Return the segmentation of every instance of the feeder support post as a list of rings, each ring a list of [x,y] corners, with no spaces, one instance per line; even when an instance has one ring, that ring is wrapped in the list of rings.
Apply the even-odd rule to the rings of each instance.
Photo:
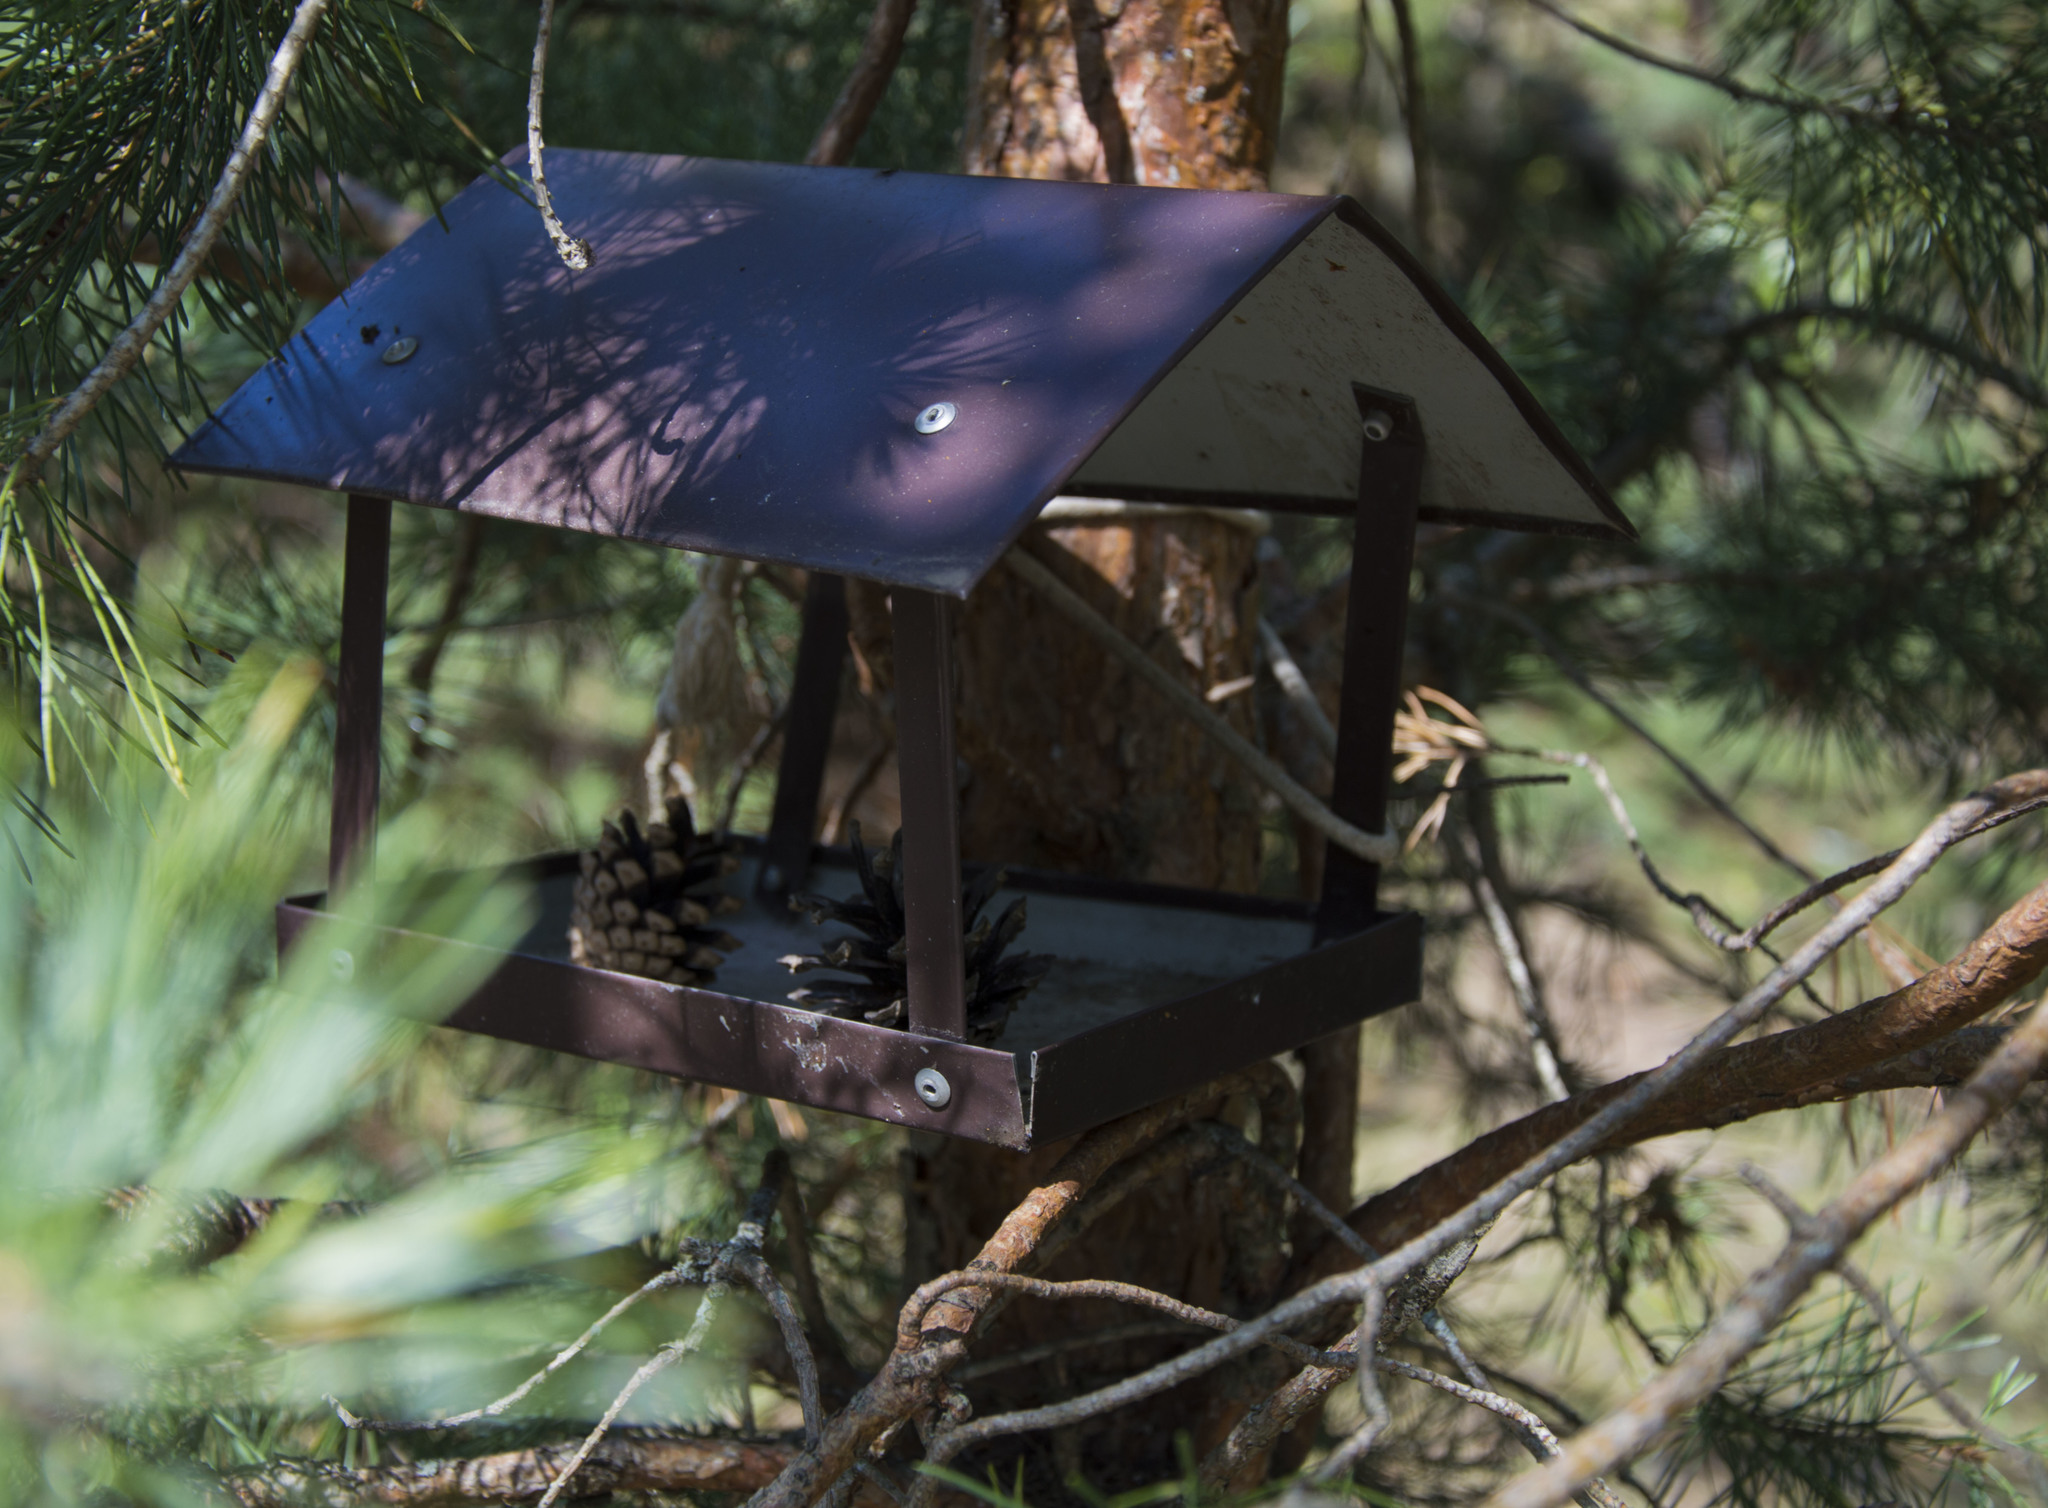
[[[1425,442],[1414,400],[1354,384],[1364,435],[1352,568],[1350,576],[1331,809],[1340,817],[1369,833],[1385,830],[1392,765],[1393,721],[1400,699],[1409,592]],[[1377,912],[1379,867],[1333,846],[1328,849],[1316,924],[1318,943],[1351,935],[1369,926]]]
[[[374,841],[379,799],[384,645],[389,571],[392,506],[389,500],[351,494],[347,506],[336,700],[336,719],[329,858],[329,902],[356,880],[374,880]]]
[[[964,950],[953,705],[953,601],[937,594],[898,588],[892,594],[898,759],[903,838],[903,878],[907,949],[908,1018],[910,1031],[962,1041],[966,1034]]]
[[[756,886],[757,895],[780,902],[803,883],[810,866],[823,778],[836,718],[842,668],[846,657],[849,620],[844,577],[814,570],[809,578],[783,736],[783,746],[769,829]]]

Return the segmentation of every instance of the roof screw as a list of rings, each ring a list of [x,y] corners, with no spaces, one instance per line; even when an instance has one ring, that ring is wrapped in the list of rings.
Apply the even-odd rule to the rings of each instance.
[[[346,950],[338,949],[333,952],[331,960],[332,974],[336,981],[346,983],[352,980],[355,972],[355,962],[351,953]]]
[[[1363,421],[1364,434],[1368,440],[1376,443],[1384,441],[1391,436],[1394,430],[1394,421],[1391,415],[1382,409],[1375,408],[1365,415]]]
[[[944,1075],[935,1068],[928,1067],[918,1071],[914,1079],[914,1089],[920,1100],[930,1109],[937,1110],[945,1108],[951,1102],[952,1092],[950,1084]]]
[[[388,365],[402,364],[416,352],[419,343],[417,338],[408,336],[399,338],[386,347],[381,355],[381,360]]]
[[[951,424],[956,416],[957,410],[954,404],[942,401],[931,404],[919,413],[914,422],[914,428],[918,433],[929,435],[943,430]]]

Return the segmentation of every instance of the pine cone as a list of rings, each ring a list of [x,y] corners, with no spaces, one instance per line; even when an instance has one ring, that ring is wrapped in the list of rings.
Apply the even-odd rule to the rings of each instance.
[[[791,896],[790,906],[817,924],[834,921],[856,928],[856,935],[839,937],[815,955],[791,954],[779,960],[794,973],[828,969],[857,977],[824,981],[817,987],[791,991],[791,1001],[832,1016],[899,1028],[907,1025],[907,947],[902,882],[902,835],[899,829],[888,851],[869,856],[856,822],[850,826],[851,849],[862,892],[841,901],[806,893]],[[1000,1037],[1014,1008],[1040,981],[1052,963],[1050,956],[1024,953],[1002,956],[1026,927],[1026,898],[1018,897],[997,918],[981,915],[989,900],[1007,879],[1004,871],[989,868],[963,890],[968,1037],[984,1044]]]
[[[741,940],[707,923],[743,908],[743,900],[720,892],[719,881],[739,867],[739,859],[727,839],[696,833],[688,801],[678,795],[667,802],[666,823],[651,822],[643,829],[630,810],[622,812],[617,824],[605,822],[596,848],[581,855],[581,873],[574,890],[570,935],[571,958],[576,963],[677,984],[705,984]]]

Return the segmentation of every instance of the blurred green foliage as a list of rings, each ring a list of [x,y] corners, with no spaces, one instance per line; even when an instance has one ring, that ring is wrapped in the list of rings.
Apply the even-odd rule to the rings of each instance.
[[[339,584],[331,503],[280,488],[162,480],[153,460],[309,313],[283,276],[288,239],[339,265],[367,250],[339,214],[333,184],[352,173],[427,210],[522,138],[531,6],[340,0],[310,51],[296,99],[227,236],[243,275],[203,278],[157,348],[39,486],[10,486],[0,507],[13,864],[0,868],[0,1490],[10,1501],[187,1500],[203,1474],[283,1453],[365,1460],[379,1447],[333,1423],[323,1391],[393,1414],[466,1406],[498,1391],[644,1273],[679,1231],[720,1232],[776,1130],[765,1118],[682,1156],[705,1099],[617,1071],[421,1031],[464,984],[387,957],[340,985],[320,963],[359,939],[323,938],[271,978],[268,905],[318,876]],[[2007,0],[1769,0],[1588,6],[1584,18],[1680,65],[1636,61],[1519,0],[1417,5],[1434,211],[1418,225],[1392,14],[1377,1],[1297,0],[1279,188],[1352,191],[1419,248],[1611,482],[1645,535],[1638,547],[1442,530],[1422,542],[1411,676],[1454,693],[1517,743],[1596,748],[1616,766],[1653,852],[1746,918],[1792,887],[1655,757],[1569,688],[1510,607],[1703,765],[1803,862],[1827,868],[1908,836],[1945,788],[2041,760],[2048,677],[2035,584],[2043,563],[2046,44],[2040,7]],[[668,632],[696,586],[687,558],[419,510],[399,510],[386,699],[387,897],[482,941],[510,935],[518,897],[415,892],[405,876],[566,845],[632,795]],[[209,192],[287,12],[256,0],[17,0],[0,11],[0,457],[10,457],[140,304]],[[854,0],[562,0],[547,99],[548,138],[560,145],[798,159],[844,77],[869,13]],[[1755,1500],[1829,1500],[1787,1467],[1818,1437],[1825,1471],[1881,1492],[1924,1482],[1893,1359],[1853,1317],[1821,1315],[1700,1419],[1683,1460],[1738,1475]],[[1589,1312],[1697,1320],[1725,1277],[1714,1174],[1619,1164],[1613,1182],[1563,1181],[1550,1208],[1569,1290]],[[1710,989],[1740,985],[1744,966],[1703,952],[1600,862],[1623,852],[1584,785],[1496,803],[1515,907],[1679,956]],[[836,1317],[868,1361],[885,1346],[895,1289],[891,1134],[817,1119],[798,1171],[842,1202],[817,1243]],[[944,171],[957,159],[971,10],[927,0],[857,162]],[[1925,890],[1899,926],[1930,953],[1973,933],[2039,848],[2023,824]],[[202,1271],[168,1257],[202,1194],[290,1194],[294,1210],[243,1251]],[[2037,1241],[2042,1138],[2032,1116],[1986,1157],[2020,1251]],[[687,1306],[655,1314],[535,1408],[584,1419],[630,1357],[687,1324]],[[795,622],[787,597],[756,577],[743,595],[749,667],[771,693],[785,684]],[[1457,875],[1428,852],[1400,883],[1434,917],[1447,959],[1478,936]],[[1281,519],[1284,570],[1305,604],[1348,562],[1344,530]],[[700,1419],[730,1408],[745,1379],[709,1368],[654,1402],[658,1417]],[[1468,1102],[1495,1114],[1532,1090],[1481,1052],[1456,1061]],[[1399,1026],[1440,1053],[1463,1023],[1446,992]],[[1834,1008],[1879,985],[1853,960],[1822,986]],[[161,1195],[117,1217],[107,1191],[146,1182]],[[341,1198],[378,1201],[368,1218],[311,1218]]]

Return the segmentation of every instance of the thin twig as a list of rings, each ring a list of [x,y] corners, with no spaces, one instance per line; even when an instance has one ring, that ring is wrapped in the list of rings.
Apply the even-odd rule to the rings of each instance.
[[[445,1417],[414,1421],[373,1419],[357,1416],[330,1394],[325,1399],[346,1428],[381,1433],[429,1432],[452,1429],[503,1414],[564,1366],[581,1354],[611,1323],[652,1293],[697,1279],[697,1259],[688,1257],[647,1281],[641,1287],[617,1302],[570,1344],[510,1392],[478,1408]]]
[[[1903,1360],[1928,1394],[1965,1432],[1995,1448],[2015,1475],[2024,1478],[2040,1504],[2048,1504],[2048,1462],[2005,1436],[1955,1394],[1914,1343],[1883,1294],[1861,1268],[1845,1256],[1833,1264],[1837,1276],[1854,1291],[1875,1316]],[[1795,1236],[1813,1229],[1813,1216],[1754,1164],[1744,1163],[1738,1174],[1776,1208]]]
[[[1130,1341],[1184,1337],[1187,1333],[1183,1325],[1169,1322],[1140,1321],[1125,1325],[1094,1329],[1009,1352],[958,1368],[952,1375],[957,1382],[965,1383],[1032,1365],[1080,1350],[1125,1343]]]
[[[765,1260],[755,1254],[743,1251],[730,1259],[730,1266],[748,1280],[771,1310],[796,1373],[807,1447],[815,1446],[820,1438],[824,1418],[817,1365],[805,1333],[803,1321]]]
[[[967,1447],[1003,1435],[1069,1426],[1154,1395],[1172,1384],[1158,1380],[1174,1367],[1170,1362],[1104,1388],[1053,1405],[996,1415],[939,1432],[929,1442],[928,1459],[943,1465]],[[1134,1284],[1103,1280],[1061,1282],[970,1270],[953,1273],[920,1288],[917,1295],[929,1302],[951,1287],[996,1287],[1045,1298],[1107,1299],[1149,1308],[1177,1319],[1231,1336],[1243,1332],[1242,1322]],[[1257,1339],[1309,1365],[1356,1370],[1357,1354],[1322,1351],[1299,1342],[1269,1326]]]
[[[1199,696],[1176,679],[1028,553],[1014,548],[1003,557],[1006,566],[1155,690],[1308,823],[1341,848],[1368,862],[1388,866],[1400,856],[1400,844],[1389,834],[1368,834],[1342,819],[1221,718]]]
[[[31,480],[118,380],[133,369],[207,262],[283,106],[291,80],[328,5],[328,0],[300,0],[285,34],[271,60],[263,86],[250,111],[241,134],[190,237],[135,319],[112,341],[103,357],[45,422],[17,461],[13,475]]]
[[[1509,982],[1528,1042],[1537,1083],[1549,1102],[1566,1100],[1571,1092],[1563,1074],[1555,1024],[1551,1019],[1517,928],[1490,874],[1478,833],[1472,835],[1473,850],[1466,855],[1467,881]]]
[[[1818,877],[1808,868],[1785,853],[1777,844],[1749,822],[1684,759],[1593,683],[1592,679],[1548,632],[1526,615],[1500,601],[1444,591],[1441,597],[1464,607],[1484,612],[1508,622],[1538,647],[1568,679],[1643,742],[1665,759],[1714,811],[1749,837],[1765,854],[1810,883]]]
[[[1055,1281],[1015,1274],[964,1268],[922,1284],[899,1317],[899,1342],[920,1332],[925,1313],[944,1294],[960,1288],[987,1288],[1041,1298],[1065,1300],[1101,1299],[1150,1309],[1186,1323],[1226,1333],[1236,1330],[1239,1321],[1136,1284],[1102,1279]],[[1356,1360],[1301,1344],[1284,1335],[1270,1335],[1266,1341],[1309,1365],[1350,1367]]]
[[[653,1377],[701,1347],[716,1311],[729,1288],[728,1276],[746,1257],[758,1257],[780,1197],[780,1186],[788,1171],[788,1158],[778,1150],[767,1157],[761,1180],[731,1238],[710,1263],[706,1275],[708,1282],[688,1332],[681,1340],[663,1346],[631,1376],[539,1501],[538,1508],[552,1508],[583,1463],[587,1461],[632,1397]],[[822,1425],[821,1409],[814,1411],[816,1385],[814,1368],[810,1380],[811,1402],[806,1405],[807,1434],[814,1440]],[[808,1361],[807,1347],[800,1354]]]
[[[1488,1389],[1458,1382],[1437,1372],[1381,1356],[1374,1364],[1378,1370],[1418,1381],[1497,1414],[1538,1443],[1540,1457],[1555,1456],[1559,1450],[1558,1438],[1532,1411]]]
[[[728,788],[716,832],[729,833],[736,816],[744,786],[771,741],[782,732],[789,715],[789,703],[786,698],[749,742],[737,759],[728,777]]]
[[[1720,1387],[1733,1367],[1769,1334],[1820,1273],[1835,1265],[1868,1227],[1950,1164],[1991,1118],[2010,1104],[2048,1057],[2048,1004],[2036,1005],[1990,1059],[1919,1130],[1865,1168],[1836,1199],[1798,1228],[1773,1262],[1756,1272],[1678,1359],[1617,1410],[1576,1434],[1554,1459],[1506,1485],[1486,1500],[1485,1508],[1554,1508],[1587,1480],[1648,1447],[1670,1421]]]
[[[888,87],[900,58],[917,0],[878,0],[855,64],[803,161],[812,166],[838,166],[848,162]]]
[[[1401,50],[1402,94],[1403,115],[1411,149],[1412,172],[1411,217],[1416,251],[1426,264],[1431,260],[1433,205],[1432,182],[1427,143],[1427,118],[1421,76],[1420,46],[1409,0],[1390,0]]]
[[[554,210],[543,167],[542,109],[548,48],[550,40],[555,0],[540,0],[539,17],[530,77],[527,118],[527,132],[530,174],[543,224],[562,262],[573,271],[586,270],[591,264],[591,248],[588,241],[571,236]]]
[[[1817,114],[1843,121],[1876,127],[1942,134],[1953,131],[1953,122],[1904,108],[1874,112],[1819,99],[1789,95],[1756,88],[1724,74],[1715,73],[1651,51],[1582,19],[1549,0],[1529,0],[1532,5],[1595,42],[1637,62],[1711,87],[1742,103],[1765,105],[1796,114]]]
[[[819,841],[827,846],[838,843],[851,810],[879,775],[895,747],[893,737],[884,737],[878,743],[846,788],[834,802],[820,831]]]
[[[1700,1070],[1722,1049],[1914,885],[1943,853],[1995,812],[2048,795],[2048,770],[2007,778],[1946,808],[1873,884],[1655,1071],[1641,1076],[1572,1129],[1374,1263],[1309,1285],[1253,1323],[1293,1326],[1339,1303],[1358,1299],[1370,1284],[1391,1286],[1493,1223],[1521,1195],[1609,1142],[1660,1099]],[[1342,1374],[1311,1368],[1234,1430],[1228,1448],[1242,1455],[1262,1432],[1286,1428],[1313,1407]],[[1242,1345],[1244,1332],[1211,1343],[1205,1350]],[[1613,1462],[1601,1461],[1588,1475],[1603,1473]]]
[[[1288,701],[1307,726],[1325,755],[1334,759],[1338,742],[1336,729],[1316,697],[1304,673],[1271,623],[1263,617],[1258,620],[1261,651],[1267,664]]]
[[[1378,1386],[1375,1366],[1359,1365],[1354,1370],[1364,1422],[1326,1458],[1310,1476],[1310,1481],[1321,1484],[1346,1478],[1380,1438],[1391,1421],[1391,1413]],[[1376,1284],[1364,1292],[1362,1317],[1349,1338],[1348,1348],[1357,1356],[1373,1356],[1376,1350],[1377,1334],[1384,1303],[1384,1291]]]
[[[843,1346],[827,1312],[810,1247],[808,1219],[798,1182],[792,1178],[785,1181],[781,1201],[786,1248],[797,1297],[807,1326],[827,1364],[837,1371],[850,1370]]]

